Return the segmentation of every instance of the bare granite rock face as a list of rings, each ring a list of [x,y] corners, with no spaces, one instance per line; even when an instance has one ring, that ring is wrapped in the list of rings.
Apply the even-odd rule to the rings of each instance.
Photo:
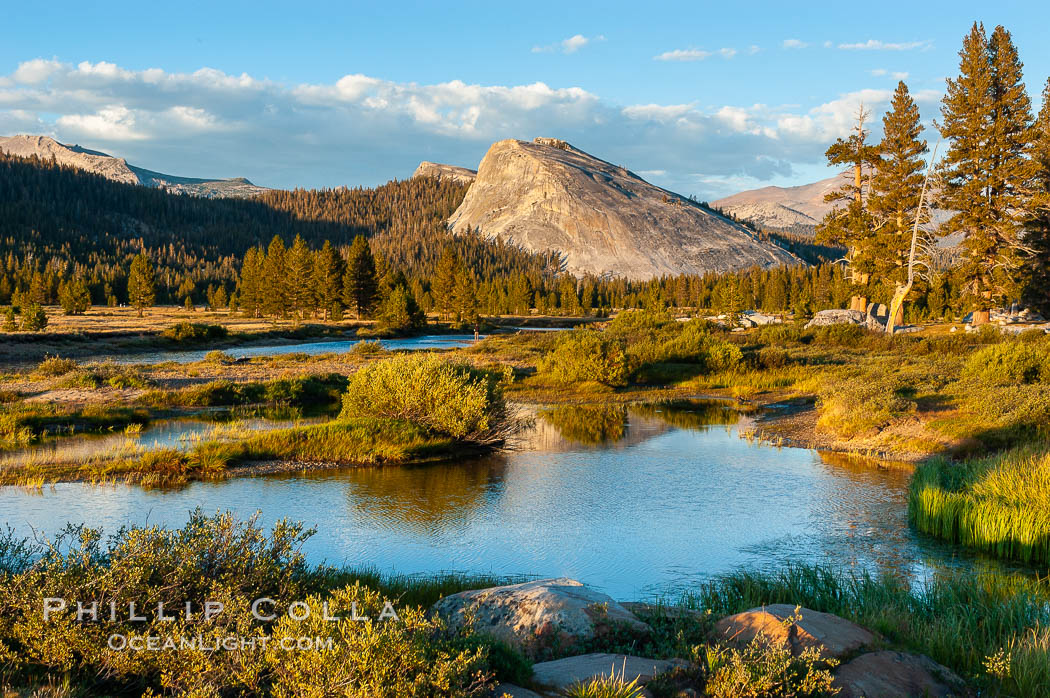
[[[964,682],[949,669],[923,655],[915,655],[891,651],[880,651],[862,655],[835,670],[834,687],[840,690],[840,698],[876,698],[884,696],[927,696],[931,698],[945,698],[970,695]]]
[[[721,619],[715,626],[716,636],[728,643],[746,645],[758,636],[763,634],[774,642],[787,644],[795,656],[810,648],[816,648],[823,657],[841,657],[855,652],[874,643],[876,638],[871,632],[845,619],[829,614],[803,608],[798,611],[800,619],[789,624],[784,621],[795,617],[796,608],[788,604],[774,604],[753,609]]]
[[[492,145],[480,164],[477,178],[448,222],[454,233],[464,233],[469,227],[490,238],[499,238],[536,252],[553,250],[562,254],[567,270],[578,275],[588,273],[644,280],[665,274],[700,273],[801,263],[797,257],[739,225],[683,197],[650,184],[627,169],[605,162],[557,139],[537,139],[533,143],[508,139]]]
[[[83,148],[78,145],[67,145],[45,136],[17,135],[10,137],[0,137],[0,152],[23,157],[35,156],[47,160],[54,158],[57,163],[100,175],[117,182],[165,189],[172,192],[207,197],[250,197],[267,190],[243,178],[221,179],[204,179],[172,176],[131,165],[123,158],[117,158],[104,153]]]
[[[539,685],[563,695],[566,690],[577,683],[588,683],[596,678],[608,678],[619,677],[627,682],[636,681],[643,686],[656,676],[680,666],[685,668],[689,664],[683,660],[660,660],[628,655],[601,653],[595,653],[568,657],[556,660],[538,663],[533,666],[533,680]]]
[[[529,653],[554,644],[564,648],[595,637],[617,624],[624,624],[641,633],[648,633],[651,628],[611,598],[572,579],[560,578],[533,581],[525,583],[463,592],[446,597],[433,605],[432,611],[448,621],[450,628],[455,629],[473,621],[475,631],[500,639]]]
[[[413,174],[412,178],[427,176],[442,179],[450,179],[458,183],[469,184],[473,182],[477,175],[477,171],[466,168],[457,166],[435,163],[427,161],[422,161]]]

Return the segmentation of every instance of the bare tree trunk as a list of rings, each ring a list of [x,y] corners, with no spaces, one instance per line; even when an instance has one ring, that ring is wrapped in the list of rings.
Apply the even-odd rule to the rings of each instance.
[[[934,150],[927,168],[913,227],[908,266],[908,278],[906,284],[898,284],[891,302],[886,327],[886,333],[893,335],[896,326],[903,317],[903,304],[905,299],[910,292],[914,284],[914,270],[919,224],[934,160],[935,161],[938,144]]]

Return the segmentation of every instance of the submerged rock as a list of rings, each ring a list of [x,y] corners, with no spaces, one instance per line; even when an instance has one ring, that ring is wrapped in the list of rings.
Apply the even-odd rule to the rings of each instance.
[[[851,654],[872,644],[876,639],[875,635],[858,625],[834,615],[803,608],[799,609],[801,619],[788,625],[784,621],[795,616],[796,607],[788,604],[775,604],[756,608],[721,619],[715,626],[717,638],[725,642],[744,646],[761,634],[769,637],[772,641],[788,645],[795,656],[810,648],[817,648],[823,657],[839,658]]]
[[[532,654],[543,648],[555,645],[566,648],[601,635],[617,624],[624,624],[639,633],[648,633],[650,628],[612,598],[569,578],[535,580],[526,583],[461,592],[442,599],[432,606],[433,612],[447,619],[451,628],[456,629],[471,621],[475,631],[495,637]]]
[[[925,656],[891,651],[881,651],[862,655],[838,668],[835,672],[834,686],[840,690],[839,698],[872,698],[886,696],[928,696],[932,698],[943,698],[969,695],[964,682],[949,669]]]

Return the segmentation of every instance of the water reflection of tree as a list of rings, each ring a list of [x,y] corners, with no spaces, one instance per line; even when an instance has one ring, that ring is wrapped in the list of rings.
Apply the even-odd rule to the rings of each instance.
[[[650,419],[657,419],[675,428],[695,430],[714,425],[730,425],[738,423],[740,415],[735,409],[723,402],[690,400],[676,400],[665,402],[631,406],[631,414]]]
[[[385,526],[403,526],[416,531],[428,532],[471,519],[484,505],[487,493],[496,493],[505,473],[506,463],[501,455],[458,463],[444,463],[413,467],[388,467],[362,468],[346,471],[345,477],[351,486],[349,497],[352,506],[374,519],[382,520]]]

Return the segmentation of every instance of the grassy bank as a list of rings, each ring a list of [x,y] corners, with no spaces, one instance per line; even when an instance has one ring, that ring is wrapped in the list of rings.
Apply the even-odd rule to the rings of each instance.
[[[1050,446],[1025,446],[1000,455],[957,462],[944,458],[937,458],[920,466],[913,477],[909,494],[909,517],[918,530],[1002,557],[1033,563],[1050,564]]]

